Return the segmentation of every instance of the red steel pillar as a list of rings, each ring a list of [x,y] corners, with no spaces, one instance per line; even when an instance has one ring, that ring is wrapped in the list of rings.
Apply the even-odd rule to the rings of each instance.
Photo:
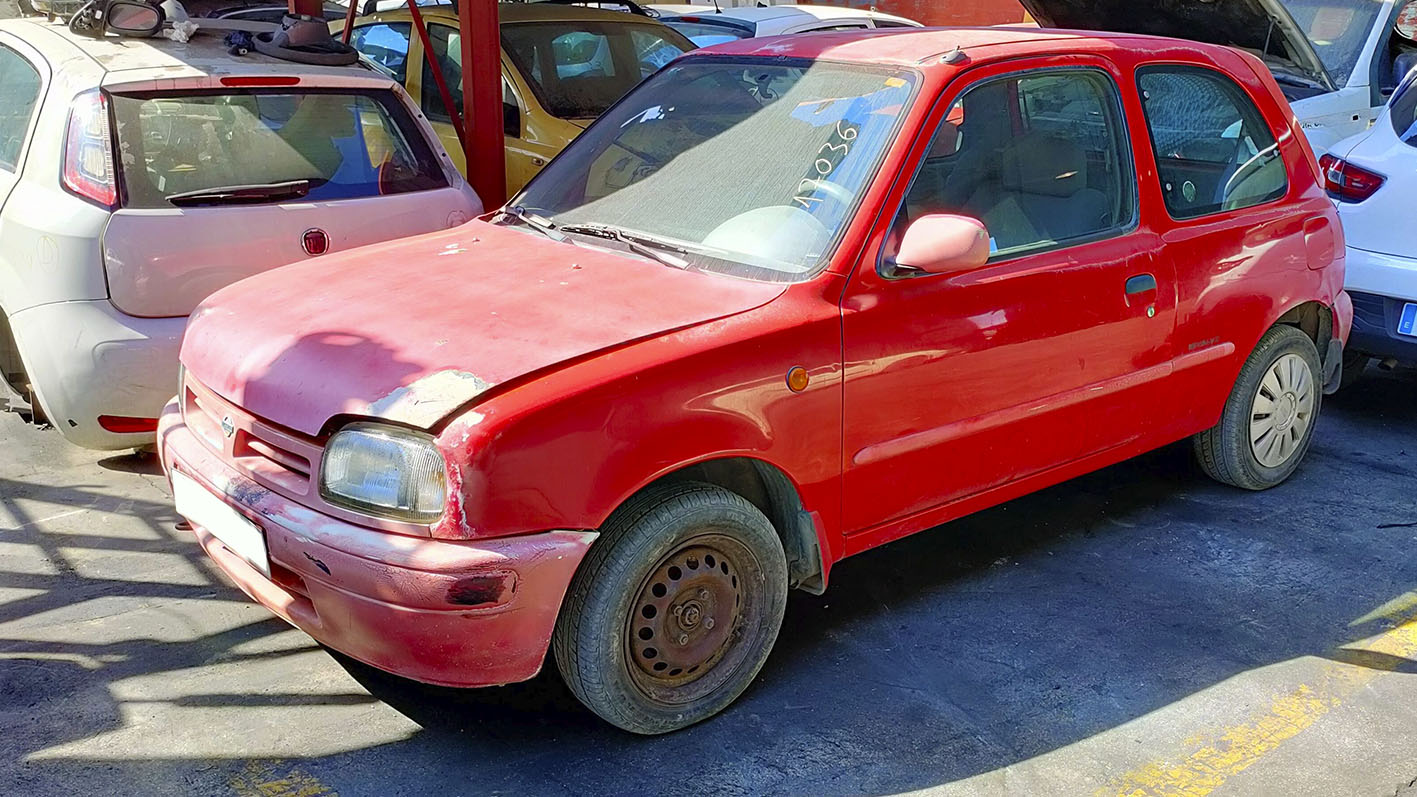
[[[497,0],[462,0],[458,3],[463,71],[465,137],[463,142],[469,181],[489,210],[498,207],[507,199],[506,192],[500,53]]]
[[[288,0],[288,12],[293,15],[302,15],[309,16],[319,19],[323,19],[323,0]],[[355,4],[356,0],[351,0],[351,5]]]

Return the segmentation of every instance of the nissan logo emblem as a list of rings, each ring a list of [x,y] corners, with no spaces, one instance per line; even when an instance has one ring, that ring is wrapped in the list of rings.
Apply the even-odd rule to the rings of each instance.
[[[235,426],[230,416],[224,416],[221,422],[221,428],[225,436],[229,438],[233,436],[235,431]]]

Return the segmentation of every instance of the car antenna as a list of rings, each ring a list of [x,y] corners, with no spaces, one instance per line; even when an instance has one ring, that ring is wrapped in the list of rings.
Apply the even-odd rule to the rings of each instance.
[[[713,0],[713,4],[715,9],[715,14],[722,14],[721,8],[720,8],[718,0]]]

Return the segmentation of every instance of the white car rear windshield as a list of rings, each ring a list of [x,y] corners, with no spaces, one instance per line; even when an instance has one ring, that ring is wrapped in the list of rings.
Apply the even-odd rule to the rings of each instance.
[[[434,153],[401,103],[389,90],[279,90],[122,94],[111,96],[126,208],[157,208],[219,205],[333,201],[442,188],[448,184]]]

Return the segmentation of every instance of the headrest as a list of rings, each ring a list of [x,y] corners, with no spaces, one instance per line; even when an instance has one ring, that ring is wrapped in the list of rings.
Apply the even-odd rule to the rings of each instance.
[[[1071,196],[1087,186],[1086,157],[1082,148],[1072,141],[1043,134],[1035,133],[1016,138],[1006,146],[1002,154],[1001,181],[1006,190],[1062,197]]]
[[[959,127],[953,123],[948,121],[942,121],[932,141],[930,149],[927,153],[926,158],[931,159],[953,156],[958,150],[959,136]]]

